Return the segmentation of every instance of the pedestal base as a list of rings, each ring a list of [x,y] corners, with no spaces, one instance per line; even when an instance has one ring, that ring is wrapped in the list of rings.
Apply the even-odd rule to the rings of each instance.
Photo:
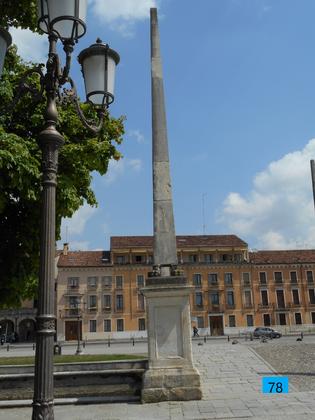
[[[143,385],[141,399],[142,397],[142,403],[154,403],[162,401],[178,401],[199,400],[202,398],[202,394],[200,384],[200,377],[198,371],[194,368],[189,369],[185,368],[165,369],[161,368],[159,369],[149,369],[145,374],[143,380]]]

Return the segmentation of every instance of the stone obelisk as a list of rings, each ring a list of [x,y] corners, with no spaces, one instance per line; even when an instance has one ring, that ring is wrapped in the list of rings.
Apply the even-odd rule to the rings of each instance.
[[[200,377],[198,372],[193,366],[191,342],[191,329],[189,297],[192,287],[187,284],[187,280],[177,268],[177,256],[169,162],[169,158],[163,83],[157,13],[157,9],[153,8],[150,10],[151,20],[151,81],[152,93],[153,189],[154,233],[154,263],[153,270],[146,281],[146,286],[142,290],[146,300],[149,361],[149,367],[144,375],[142,393],[142,403],[170,400],[193,400],[201,398]]]

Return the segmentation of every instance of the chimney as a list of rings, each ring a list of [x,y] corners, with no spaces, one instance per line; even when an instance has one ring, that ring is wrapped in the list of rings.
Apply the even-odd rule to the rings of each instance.
[[[63,255],[68,255],[69,248],[69,244],[68,243],[64,243],[63,246]]]

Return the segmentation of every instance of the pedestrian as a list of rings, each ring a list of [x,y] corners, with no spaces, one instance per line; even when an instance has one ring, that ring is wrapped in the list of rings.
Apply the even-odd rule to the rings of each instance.
[[[193,337],[199,337],[198,329],[195,325],[193,328]]]

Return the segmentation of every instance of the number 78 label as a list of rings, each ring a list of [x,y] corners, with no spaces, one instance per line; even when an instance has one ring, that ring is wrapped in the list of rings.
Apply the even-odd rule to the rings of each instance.
[[[263,393],[274,394],[279,394],[288,393],[289,391],[289,384],[288,377],[274,376],[276,377],[263,377],[262,380],[262,391]]]

